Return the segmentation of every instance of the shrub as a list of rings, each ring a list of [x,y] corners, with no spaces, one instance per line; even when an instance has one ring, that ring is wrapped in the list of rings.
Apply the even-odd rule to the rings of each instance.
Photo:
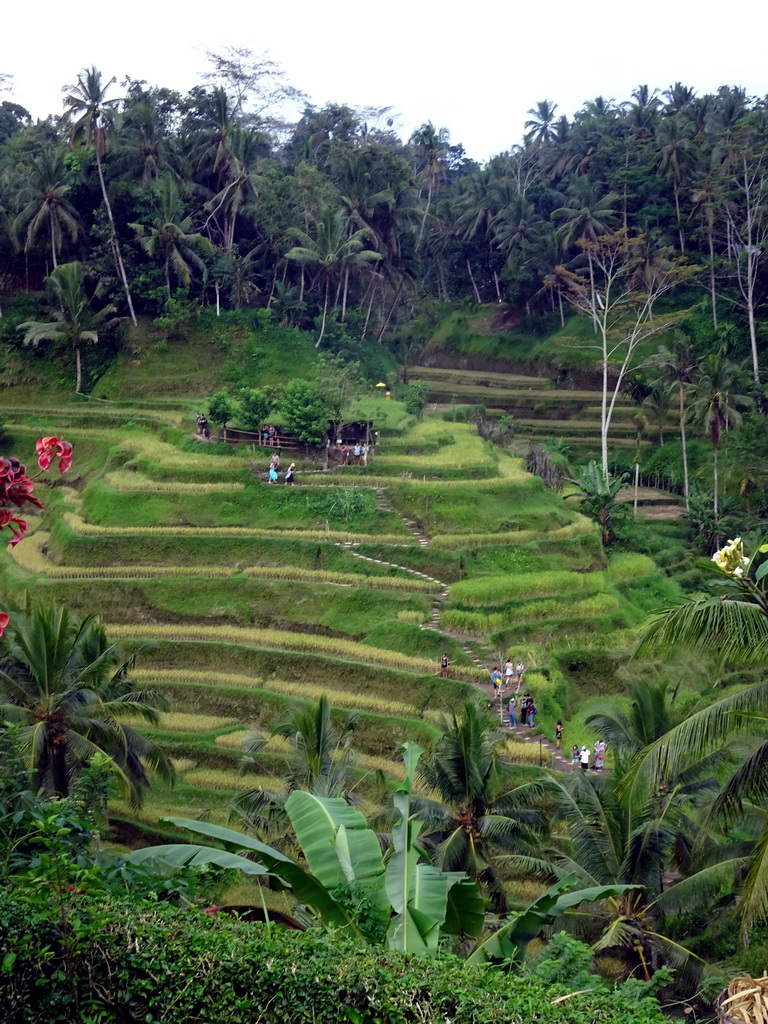
[[[419,1024],[429,1021],[536,1021],[545,1024],[664,1024],[657,1002],[648,998],[632,1006],[620,993],[588,992],[555,1002],[570,986],[551,986],[531,975],[521,985],[519,975],[470,965],[447,952],[431,958],[409,956],[330,937],[318,929],[295,932],[163,904],[158,906],[117,897],[109,902],[75,892],[53,901],[31,885],[0,895],[0,920],[4,923],[0,951],[11,968],[0,975],[0,992],[6,1024],[73,1019],[73,1000],[77,1019],[105,1022],[162,1020],[166,1024],[185,1024],[194,1019],[213,1024],[239,1024],[256,1019],[263,1024]],[[67,922],[77,922],[76,932]]]
[[[276,404],[276,397],[273,388],[242,388],[238,394],[240,405],[240,419],[245,429],[253,431],[260,431]]]

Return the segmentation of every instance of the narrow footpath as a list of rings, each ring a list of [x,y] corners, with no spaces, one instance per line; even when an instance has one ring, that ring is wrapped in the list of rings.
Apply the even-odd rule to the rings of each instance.
[[[441,589],[433,598],[430,621],[421,625],[420,629],[427,630],[453,638],[473,664],[488,674],[489,680],[487,684],[472,684],[487,697],[490,706],[498,710],[502,726],[509,736],[518,741],[539,745],[540,750],[546,750],[551,754],[553,767],[562,771],[571,770],[571,761],[553,742],[525,726],[509,727],[506,713],[507,693],[503,693],[501,701],[494,697],[491,680],[490,653],[485,651],[488,660],[482,660],[476,649],[484,646],[477,640],[470,646],[470,638],[465,635],[440,626],[442,606],[449,594],[449,585],[443,581],[407,566],[379,558],[372,558],[356,551],[356,542],[346,541],[338,544],[356,558],[378,565],[388,566],[402,570],[416,577],[438,584]],[[416,521],[401,514],[392,504],[381,486],[375,488],[377,507],[398,516],[422,548],[429,547],[429,538],[421,529]]]

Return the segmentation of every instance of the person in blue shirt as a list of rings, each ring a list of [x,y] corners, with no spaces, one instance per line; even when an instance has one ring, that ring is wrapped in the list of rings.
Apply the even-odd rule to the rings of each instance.
[[[492,682],[494,690],[494,697],[498,696],[500,693],[502,682],[502,675],[497,665],[492,672]]]

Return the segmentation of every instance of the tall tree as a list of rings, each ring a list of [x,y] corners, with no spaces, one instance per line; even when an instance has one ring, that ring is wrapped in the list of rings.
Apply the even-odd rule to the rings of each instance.
[[[690,490],[686,428],[687,412],[686,403],[687,389],[695,380],[700,359],[685,334],[678,330],[673,333],[672,347],[660,346],[656,354],[652,359],[652,364],[658,368],[669,382],[678,389],[678,407],[682,452],[686,511],[690,511]]]
[[[444,126],[438,130],[431,121],[424,124],[412,134],[410,141],[417,159],[418,167],[418,176],[427,185],[427,195],[416,245],[417,252],[421,247],[426,223],[434,197],[445,170],[443,161],[448,152],[450,141],[449,131]]]
[[[718,457],[722,435],[725,428],[737,428],[741,422],[741,412],[752,406],[752,399],[743,393],[743,372],[741,366],[721,352],[708,355],[702,362],[698,377],[690,386],[692,401],[692,413],[712,442],[713,451],[714,515],[718,517],[719,489],[719,472]]]
[[[728,162],[732,165],[727,180],[729,191],[725,211],[729,232],[728,247],[735,271],[737,284],[742,304],[747,313],[752,361],[752,373],[756,384],[760,383],[756,313],[759,301],[758,287],[760,272],[760,261],[768,245],[768,126],[757,120],[752,123],[747,123],[736,133],[729,149]]]
[[[82,394],[82,350],[85,342],[98,343],[100,330],[112,326],[120,319],[114,316],[115,306],[107,305],[98,310],[92,309],[92,302],[102,294],[99,284],[90,296],[86,288],[86,274],[83,266],[79,261],[60,265],[47,279],[46,284],[51,300],[53,322],[26,321],[16,328],[25,332],[22,343],[35,346],[44,341],[63,342],[71,344],[74,350],[76,366],[76,394]]]
[[[175,181],[170,175],[162,175],[154,190],[158,205],[152,224],[131,224],[144,251],[153,258],[159,250],[163,258],[165,279],[169,300],[172,296],[171,285],[171,268],[182,286],[191,284],[191,267],[197,267],[204,279],[206,275],[206,265],[194,249],[212,253],[213,248],[209,240],[201,234],[191,231],[192,221],[187,215]]]
[[[348,215],[341,209],[336,210],[330,205],[325,207],[318,218],[312,218],[313,234],[294,228],[292,234],[298,243],[285,254],[287,259],[302,264],[316,267],[324,287],[324,299],[321,326],[316,346],[320,346],[325,335],[332,285],[336,280],[338,293],[346,271],[366,266],[383,258],[378,251],[363,248],[369,236],[367,229],[350,230]]]
[[[106,128],[110,122],[120,101],[107,98],[107,93],[117,79],[113,78],[103,85],[101,72],[93,66],[80,74],[75,85],[67,88],[63,103],[68,110],[71,121],[71,136],[73,140],[84,139],[86,145],[93,145],[104,206],[110,226],[110,243],[114,262],[124,290],[131,320],[137,325],[131,293],[121,252],[111,205],[107,191],[102,162],[105,151]]]
[[[31,159],[29,166],[24,168],[24,182],[17,195],[16,202],[20,209],[14,221],[14,229],[24,231],[25,251],[29,250],[43,230],[48,233],[53,270],[58,266],[58,256],[65,231],[74,242],[81,233],[81,225],[77,209],[68,198],[70,187],[61,152],[47,145],[39,154]]]
[[[654,305],[659,298],[690,276],[691,271],[659,251],[652,260],[643,260],[641,276],[637,274],[641,251],[646,246],[643,236],[628,237],[624,231],[601,236],[593,242],[583,237],[578,244],[589,258],[588,275],[557,268],[557,274],[566,297],[576,311],[589,318],[596,328],[602,373],[601,427],[601,465],[606,484],[609,479],[608,456],[608,436],[614,408],[623,383],[635,360],[638,347],[643,341],[670,327],[681,314],[654,317]]]

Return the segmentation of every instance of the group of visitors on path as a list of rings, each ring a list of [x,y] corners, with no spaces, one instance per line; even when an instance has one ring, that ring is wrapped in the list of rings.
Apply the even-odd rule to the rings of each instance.
[[[572,765],[579,764],[584,773],[591,767],[594,771],[602,772],[604,768],[604,761],[607,745],[605,741],[598,739],[594,745],[594,760],[592,761],[592,751],[584,744],[580,749],[576,743],[572,748],[572,757],[571,761]]]
[[[337,438],[336,445],[342,465],[350,465],[350,459],[354,459],[354,464],[366,466],[370,449],[369,445],[358,441],[353,444],[344,443],[342,438]]]
[[[272,454],[268,468],[268,483],[279,483],[279,478],[280,458],[279,454],[276,452]],[[285,473],[284,479],[284,483],[291,485],[295,483],[295,463],[291,463]]]
[[[207,440],[209,440],[211,436],[207,418],[203,413],[198,413],[196,419],[196,432],[199,437],[203,437]]]

